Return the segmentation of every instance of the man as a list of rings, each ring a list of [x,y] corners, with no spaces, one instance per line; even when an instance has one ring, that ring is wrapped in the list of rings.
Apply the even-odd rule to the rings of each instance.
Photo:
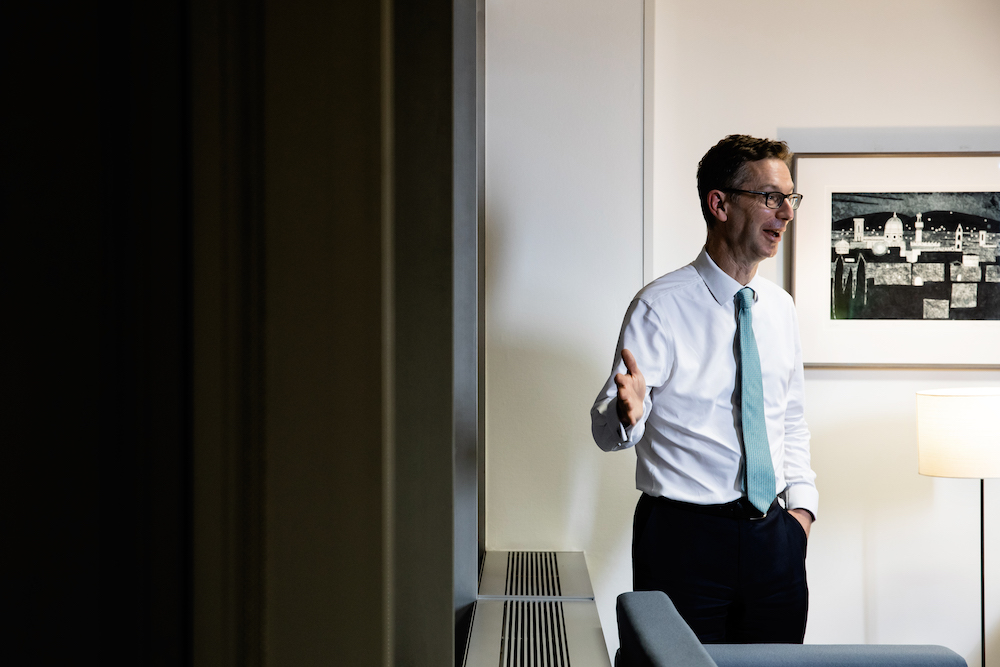
[[[797,323],[790,295],[756,274],[760,261],[774,255],[802,196],[794,193],[788,163],[791,157],[785,143],[732,134],[708,151],[697,168],[698,191],[708,231],[705,247],[693,263],[653,281],[639,292],[626,313],[612,373],[591,410],[593,438],[605,452],[635,446],[637,455],[636,487],[643,492],[635,512],[633,540],[634,590],[663,590],[703,642],[803,642],[808,602],[805,574],[806,540],[819,503],[809,456],[809,433],[803,414],[803,375]]]

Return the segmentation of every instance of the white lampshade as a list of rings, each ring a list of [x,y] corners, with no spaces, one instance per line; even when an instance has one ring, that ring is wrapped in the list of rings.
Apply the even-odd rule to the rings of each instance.
[[[981,387],[929,390],[917,392],[917,425],[920,474],[941,477],[966,478],[987,478],[1000,477],[1000,387]]]

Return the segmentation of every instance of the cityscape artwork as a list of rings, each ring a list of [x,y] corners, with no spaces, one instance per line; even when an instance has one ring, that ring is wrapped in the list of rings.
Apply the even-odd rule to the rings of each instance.
[[[832,193],[830,289],[830,319],[907,320],[1000,320],[1000,192],[925,192],[869,193]]]

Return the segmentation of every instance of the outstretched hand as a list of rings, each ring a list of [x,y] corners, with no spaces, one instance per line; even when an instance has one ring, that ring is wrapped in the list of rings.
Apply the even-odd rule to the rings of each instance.
[[[617,374],[614,378],[618,391],[616,407],[620,422],[626,427],[635,425],[642,417],[644,408],[643,403],[645,397],[646,387],[645,380],[632,353],[627,349],[623,349],[621,355],[627,372]]]

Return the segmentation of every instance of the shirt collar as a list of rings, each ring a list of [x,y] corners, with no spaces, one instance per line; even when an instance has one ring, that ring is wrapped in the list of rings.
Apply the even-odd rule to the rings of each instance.
[[[694,260],[693,264],[712,295],[719,304],[727,307],[732,305],[737,292],[744,287],[721,269],[707,253],[707,249],[703,247],[698,257]],[[746,286],[753,288],[755,293],[755,301],[759,296],[759,291],[755,286],[760,276],[756,275]]]

